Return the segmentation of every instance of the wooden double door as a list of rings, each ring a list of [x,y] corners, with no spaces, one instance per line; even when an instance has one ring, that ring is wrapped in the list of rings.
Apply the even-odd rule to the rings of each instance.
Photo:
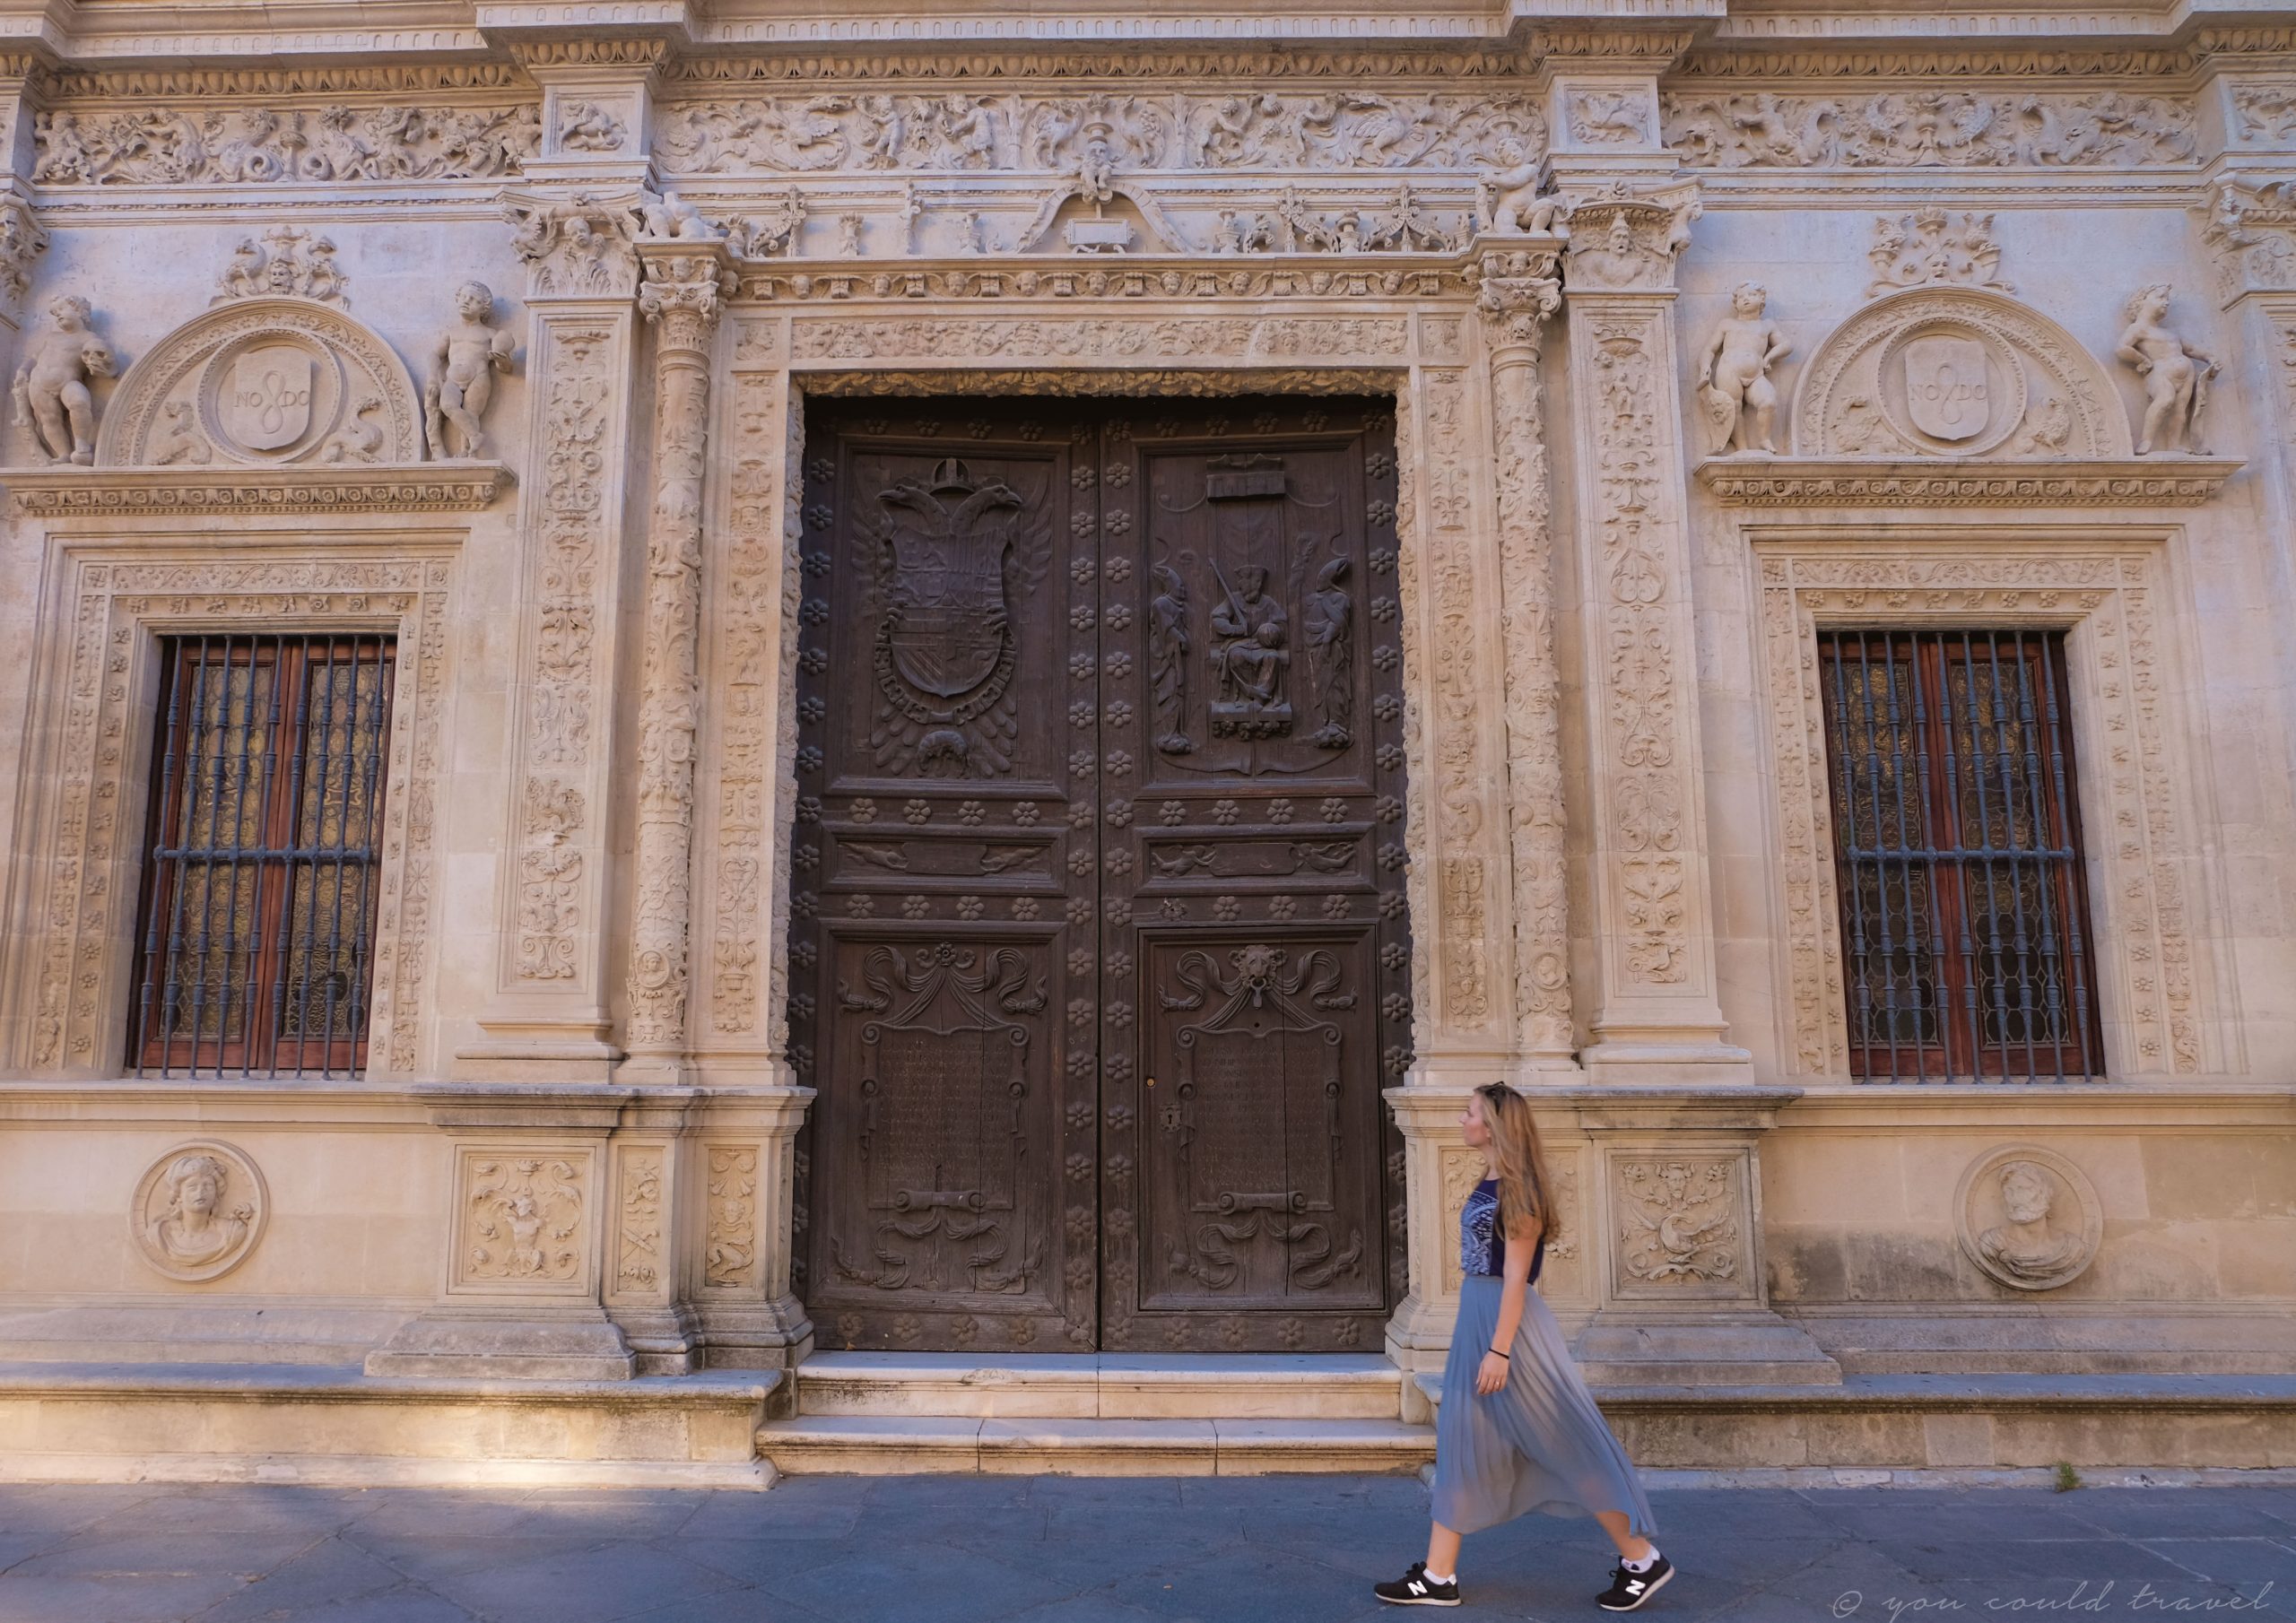
[[[1402,1148],[1380,1095],[1408,1061],[1412,983],[1405,909],[1401,645],[1392,407],[1375,400],[1243,399],[819,402],[807,416],[804,474],[789,997],[792,1059],[816,1095],[797,1156],[797,1280],[822,1346],[913,1350],[1373,1350],[1405,1283]]]

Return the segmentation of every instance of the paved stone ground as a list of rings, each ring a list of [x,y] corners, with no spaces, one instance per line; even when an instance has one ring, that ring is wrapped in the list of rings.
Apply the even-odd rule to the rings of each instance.
[[[1421,1553],[1427,1491],[1412,1478],[1106,1479],[794,1478],[769,1494],[146,1487],[0,1488],[0,1619],[14,1623],[1339,1623],[1408,1615],[1375,1602],[1369,1587]],[[1879,1623],[1945,1616],[2152,1617],[2200,1614],[2296,1618],[2296,1488],[1653,1490],[1663,1546],[1682,1571],[1643,1617],[1775,1623],[1851,1618]],[[1461,1619],[1593,1619],[1612,1555],[1590,1520],[1533,1516],[1469,1540]]]

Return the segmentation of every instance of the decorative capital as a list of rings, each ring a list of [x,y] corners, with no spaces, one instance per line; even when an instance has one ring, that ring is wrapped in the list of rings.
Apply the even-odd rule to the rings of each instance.
[[[2249,292],[2296,291],[2296,178],[2228,172],[2218,177],[2205,201],[2193,207],[2203,219],[2202,241],[2212,260],[2220,304],[2228,305]]]
[[[48,245],[48,236],[28,204],[20,195],[0,194],[0,301],[12,309],[22,304],[29,291],[32,264]]]
[[[639,268],[633,245],[639,233],[639,195],[634,193],[606,199],[588,191],[577,191],[562,200],[505,190],[500,199],[504,217],[513,227],[513,247],[529,269],[529,299],[571,298],[626,298],[634,293]]]
[[[682,243],[661,245],[640,243],[643,280],[638,292],[639,308],[647,318],[661,327],[660,342],[664,350],[700,350],[706,347],[725,300],[736,288],[739,279],[727,264],[724,248],[718,244]]]
[[[1483,317],[1493,349],[1536,346],[1543,322],[1561,307],[1562,291],[1557,273],[1560,251],[1510,248],[1488,250],[1469,269],[1477,290],[1476,308]]]
[[[1614,180],[1591,193],[1571,196],[1569,217],[1570,238],[1566,255],[1566,279],[1573,291],[1672,292],[1674,263],[1690,241],[1690,227],[1702,211],[1696,184],[1683,183],[1638,193],[1625,180]]]

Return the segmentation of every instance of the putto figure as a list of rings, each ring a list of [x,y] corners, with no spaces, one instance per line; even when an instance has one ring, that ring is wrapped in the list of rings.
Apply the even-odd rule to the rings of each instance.
[[[460,321],[439,334],[431,347],[430,376],[425,386],[426,436],[432,460],[471,459],[485,456],[488,447],[481,421],[491,398],[493,372],[510,370],[515,349],[509,333],[488,325],[495,299],[487,285],[474,281],[463,284],[455,294]]]
[[[91,386],[95,378],[113,376],[116,362],[109,349],[91,329],[91,308],[85,298],[61,294],[48,305],[54,328],[31,346],[15,375],[13,389],[15,424],[32,427],[42,449],[52,462],[91,465],[97,410]]]
[[[2127,322],[2115,352],[2144,380],[2147,404],[2135,447],[2136,455],[2148,455],[2157,445],[2164,450],[2181,449],[2196,456],[2207,455],[2201,430],[2210,380],[2220,372],[2222,363],[2162,325],[2171,298],[2171,289],[2165,283],[2144,287],[2130,297],[2126,310]]]
[[[1697,393],[1712,430],[1712,451],[1718,455],[1757,453],[1775,455],[1774,433],[1779,392],[1768,375],[1770,367],[1790,352],[1791,345],[1775,324],[1766,318],[1766,289],[1750,281],[1733,290],[1732,317],[1720,323],[1700,356]]]

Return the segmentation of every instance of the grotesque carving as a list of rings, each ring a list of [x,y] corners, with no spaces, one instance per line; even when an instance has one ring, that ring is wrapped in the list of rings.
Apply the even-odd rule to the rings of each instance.
[[[481,421],[491,401],[493,372],[511,369],[515,348],[509,332],[488,326],[495,300],[485,284],[474,281],[463,284],[455,294],[459,322],[443,330],[432,343],[424,396],[427,444],[432,460],[484,456],[488,447]]]
[[[1874,244],[1868,254],[1877,273],[1868,288],[1869,297],[1900,288],[1935,284],[1979,286],[2003,291],[2013,291],[2012,284],[1996,277],[2002,248],[1992,234],[1992,214],[1961,214],[1957,221],[1942,208],[1930,206],[1897,219],[1876,218]]]
[[[1568,259],[1568,281],[1579,291],[1656,290],[1670,285],[1673,264],[1690,242],[1690,227],[1703,209],[1694,187],[1683,187],[1639,195],[1622,181],[1614,181],[1593,196],[1574,201],[1570,215],[1577,224]]]
[[[95,378],[113,376],[115,360],[108,346],[91,330],[91,310],[87,299],[70,294],[52,299],[48,308],[54,326],[31,345],[13,382],[16,426],[33,426],[39,443],[50,461],[90,465],[93,461],[97,408],[90,385]]]
[[[241,239],[221,277],[217,300],[289,295],[347,304],[348,279],[335,264],[333,241],[300,228],[280,225],[263,233],[260,245],[253,239]]]
[[[506,193],[501,203],[505,217],[513,227],[512,247],[528,265],[533,295],[556,297],[627,293],[636,281],[636,257],[629,247],[638,233],[639,219],[628,203],[610,204],[587,192],[578,192],[568,202],[553,202]]]
[[[1718,454],[1757,452],[1773,455],[1778,391],[1768,377],[1770,367],[1790,352],[1790,344],[1775,324],[1765,318],[1767,291],[1755,282],[1742,282],[1732,293],[1733,316],[1720,323],[1701,354],[1698,379],[1699,398],[1713,431],[1712,451]]]
[[[2205,456],[2201,423],[2207,401],[2209,381],[2221,371],[2221,362],[2162,326],[2172,295],[2169,284],[2156,284],[2138,290],[2127,301],[2126,325],[2115,353],[2144,380],[2147,404],[2135,448],[2138,456],[2148,455],[2155,447]]]
[[[263,1226],[266,1199],[261,1179],[247,1157],[229,1145],[204,1141],[178,1146],[152,1164],[138,1185],[131,1211],[131,1231],[147,1263],[162,1274],[181,1281],[213,1280],[238,1264],[252,1251]]]
[[[1987,97],[1943,90],[1876,94],[1861,100],[1760,94],[1715,96],[1668,94],[1662,98],[1664,143],[1690,168],[1996,168],[2008,166],[2114,169],[2191,160],[2196,150],[2195,113],[2187,101],[2109,92],[2073,95],[2019,91]]]
[[[31,264],[48,244],[48,233],[21,197],[0,198],[0,291],[11,306],[23,298],[29,290]]]
[[[636,209],[642,222],[640,240],[710,241],[723,239],[725,232],[703,217],[699,209],[673,192],[657,194],[649,190],[641,190]]]
[[[541,109],[530,102],[510,107],[432,108],[392,105],[280,111],[265,107],[201,111],[197,117],[179,107],[141,107],[122,115],[85,119],[68,110],[34,115],[32,179],[39,186],[141,185],[166,186],[455,179],[516,175],[537,148]]]
[[[566,151],[607,154],[621,151],[626,143],[626,131],[622,122],[610,108],[597,103],[579,101],[566,105],[559,135],[559,145]]]

